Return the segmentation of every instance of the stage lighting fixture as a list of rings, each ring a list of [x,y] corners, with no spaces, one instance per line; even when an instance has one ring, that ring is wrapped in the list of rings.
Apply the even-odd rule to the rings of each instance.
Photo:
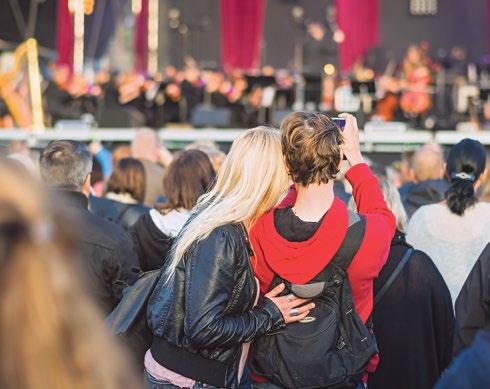
[[[170,19],[169,22],[169,26],[170,28],[176,30],[174,29],[178,29],[180,25],[180,21],[177,19]]]
[[[410,13],[415,16],[420,16],[433,15],[437,14],[438,4],[437,0],[410,0]]]
[[[298,20],[302,19],[304,15],[304,11],[303,7],[299,6],[294,6],[291,11],[291,13],[294,19]]]
[[[189,27],[185,24],[180,24],[178,28],[179,33],[183,35],[187,34],[189,31]]]
[[[334,75],[335,71],[335,67],[334,65],[329,63],[324,65],[324,71],[327,76],[331,76]]]
[[[180,10],[177,8],[170,8],[168,12],[168,18],[171,19],[179,19],[180,17]]]

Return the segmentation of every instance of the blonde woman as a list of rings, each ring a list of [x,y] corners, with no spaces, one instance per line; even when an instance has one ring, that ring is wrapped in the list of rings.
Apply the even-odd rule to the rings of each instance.
[[[74,264],[75,253],[68,230],[80,221],[66,220],[56,213],[56,208],[30,174],[14,162],[0,159],[0,260],[0,348],[3,354],[0,364],[0,389],[96,389],[141,388],[142,384],[132,370],[123,352],[113,340],[104,325],[102,316],[80,286],[80,273]]]
[[[275,297],[284,289],[284,285],[278,286],[257,303],[259,288],[249,261],[252,250],[248,240],[248,232],[259,216],[276,205],[287,188],[288,179],[281,151],[280,135],[276,130],[265,127],[258,127],[247,131],[235,141],[217,176],[214,188],[200,199],[195,209],[195,214],[181,232],[174,246],[173,253],[165,272],[149,301],[147,313],[148,322],[154,336],[153,343],[145,358],[145,378],[149,387],[154,389],[183,387],[192,388],[208,387],[233,388],[238,387],[248,351],[248,343],[256,337],[282,330],[287,323],[303,319],[314,306],[292,296]]]

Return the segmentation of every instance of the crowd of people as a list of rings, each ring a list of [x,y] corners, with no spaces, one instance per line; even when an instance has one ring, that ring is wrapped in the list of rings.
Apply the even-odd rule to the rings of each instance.
[[[0,261],[2,280],[0,291],[0,343],[7,354],[0,364],[0,386],[7,389],[122,388],[396,388],[489,388],[488,368],[490,349],[489,269],[490,254],[490,182],[486,150],[477,140],[465,139],[447,151],[432,143],[401,155],[401,161],[385,167],[361,155],[357,122],[351,114],[340,115],[346,122],[343,131],[325,114],[298,110],[286,117],[279,130],[262,125],[243,132],[234,142],[226,156],[214,143],[194,143],[173,154],[160,144],[156,131],[139,129],[131,144],[109,149],[96,141],[88,145],[69,140],[51,141],[33,161],[32,152],[19,142],[11,145],[10,154],[0,159]]]
[[[438,129],[454,129],[458,123],[468,122],[471,129],[487,129],[490,125],[490,104],[487,99],[490,82],[487,59],[483,58],[478,64],[468,61],[464,48],[455,47],[448,53],[431,54],[428,42],[410,45],[403,59],[395,59],[377,49],[370,50],[365,57],[360,57],[348,72],[339,71],[332,63],[314,67],[315,71],[300,75],[290,69],[276,69],[267,65],[252,71],[234,70],[227,73],[217,68],[201,68],[190,58],[181,70],[169,65],[156,74],[148,75],[132,71],[118,73],[103,68],[94,73],[72,74],[66,65],[52,64],[44,70],[45,79],[42,85],[43,105],[47,126],[51,127],[63,120],[80,120],[90,126],[112,128],[145,126],[156,128],[179,123],[216,127],[249,128],[264,123],[279,123],[287,112],[305,105],[307,109],[330,113],[349,112],[356,114],[362,125],[368,120],[405,121],[415,128]],[[0,128],[24,127],[27,114],[14,116],[9,113],[9,106],[0,97]],[[2,92],[3,96],[16,90],[12,87]],[[26,85],[20,96],[28,96]]]

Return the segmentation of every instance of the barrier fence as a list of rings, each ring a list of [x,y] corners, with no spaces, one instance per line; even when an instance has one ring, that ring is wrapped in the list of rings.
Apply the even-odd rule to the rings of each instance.
[[[442,131],[434,132],[418,130],[410,130],[402,132],[382,132],[373,131],[367,132],[361,131],[360,139],[363,150],[367,152],[397,152],[418,145],[427,143],[432,141],[444,145],[452,145],[467,137],[478,140],[486,146],[490,148],[490,132],[465,133],[452,131]],[[43,132],[33,133],[21,129],[0,131],[0,143],[6,143],[16,140],[26,141],[32,147],[42,147],[51,140],[62,139],[68,139],[89,142],[94,140],[119,143],[128,142],[132,140],[137,129],[107,128],[96,128],[98,129],[68,130],[47,129]],[[158,130],[159,138],[175,148],[179,148],[179,144],[197,141],[208,140],[226,144],[231,142],[246,129],[216,129],[212,128],[194,129],[166,128]]]

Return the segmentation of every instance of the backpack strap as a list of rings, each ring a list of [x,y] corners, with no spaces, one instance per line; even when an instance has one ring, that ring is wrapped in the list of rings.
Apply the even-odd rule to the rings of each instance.
[[[388,279],[381,288],[376,295],[374,299],[374,305],[376,305],[397,278],[406,265],[409,261],[413,252],[413,248],[409,247],[402,258]]]
[[[331,264],[337,265],[338,266],[345,270],[347,269],[361,245],[364,238],[366,223],[365,218],[361,215],[349,211],[349,223],[347,233],[339,249],[327,267]]]
[[[360,246],[363,240],[365,231],[365,219],[363,216],[348,210],[349,214],[348,229],[345,237],[340,247],[328,265],[321,270],[314,278],[323,278],[323,274],[326,273],[332,264],[340,267],[345,271],[352,261]],[[280,282],[284,282],[288,290],[303,298],[312,298],[330,285],[323,281],[306,284],[308,285],[293,284],[286,280],[282,279],[278,274],[274,272],[274,276],[271,286],[277,286]]]

